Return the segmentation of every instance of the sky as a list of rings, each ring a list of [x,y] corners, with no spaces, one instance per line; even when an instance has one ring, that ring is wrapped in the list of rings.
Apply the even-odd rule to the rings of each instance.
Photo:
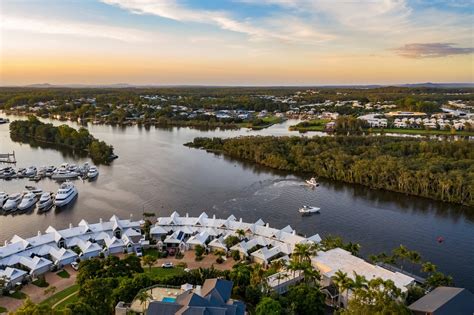
[[[22,85],[42,83],[59,84],[108,84],[125,83],[141,85],[285,85],[386,84],[432,82],[474,82],[474,0],[183,0],[0,0],[0,85]]]

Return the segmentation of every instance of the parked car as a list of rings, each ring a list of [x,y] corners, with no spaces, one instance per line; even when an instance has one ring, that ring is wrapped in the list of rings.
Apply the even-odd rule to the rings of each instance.
[[[72,262],[71,265],[72,269],[73,269],[77,271],[79,268],[79,264],[76,262]]]
[[[167,262],[162,264],[162,268],[172,268],[174,267],[172,262]]]
[[[143,253],[142,248],[138,247],[138,249],[137,247],[135,251],[137,256],[138,257],[142,257],[143,255]]]

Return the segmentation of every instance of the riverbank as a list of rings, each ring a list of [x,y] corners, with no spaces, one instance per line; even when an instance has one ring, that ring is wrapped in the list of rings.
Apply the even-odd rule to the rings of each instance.
[[[226,139],[214,138],[196,138],[185,146],[207,150],[215,153],[219,152],[232,157],[252,161],[262,165],[281,170],[307,173],[335,180],[364,185],[374,189],[381,189],[409,194],[474,207],[473,183],[474,173],[472,173],[474,144],[467,141],[443,142],[380,136],[376,137],[352,136],[302,138],[296,137],[262,137],[258,136]]]

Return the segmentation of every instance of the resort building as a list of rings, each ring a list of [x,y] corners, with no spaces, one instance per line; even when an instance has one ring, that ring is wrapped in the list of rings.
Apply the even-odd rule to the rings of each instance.
[[[353,255],[349,252],[340,248],[336,248],[326,251],[319,251],[312,259],[312,264],[320,273],[322,278],[320,283],[323,288],[331,286],[333,277],[339,270],[347,274],[347,276],[354,280],[356,274],[363,276],[369,281],[376,278],[380,278],[384,280],[392,280],[396,286],[403,292],[407,291],[408,288],[415,283],[415,279],[399,272],[393,272],[379,266],[371,264],[360,258]],[[347,305],[346,295],[350,301],[351,295],[350,289],[348,293],[341,296],[341,301],[345,307]]]

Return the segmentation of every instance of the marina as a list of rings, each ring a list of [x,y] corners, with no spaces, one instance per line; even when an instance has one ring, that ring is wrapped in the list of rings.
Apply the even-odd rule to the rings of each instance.
[[[110,166],[100,166],[100,175],[93,181],[73,180],[80,197],[63,209],[56,211],[39,211],[17,215],[0,216],[0,240],[8,240],[15,234],[21,235],[25,229],[44,230],[50,225],[61,227],[83,219],[96,223],[100,217],[109,217],[115,214],[121,217],[128,217],[132,212],[135,218],[140,217],[144,209],[160,216],[170,215],[175,210],[188,212],[192,216],[198,216],[204,210],[226,219],[231,214],[244,218],[248,222],[256,222],[260,217],[272,226],[283,227],[289,224],[300,233],[307,234],[317,231],[321,237],[329,235],[341,235],[345,240],[362,244],[361,253],[363,257],[382,252],[388,252],[402,244],[413,250],[419,251],[423,258],[437,264],[442,272],[453,276],[457,285],[474,289],[474,254],[466,252],[466,248],[474,248],[474,217],[471,210],[460,206],[342,183],[317,178],[320,186],[313,190],[304,181],[315,174],[291,174],[273,170],[243,161],[239,161],[182,146],[196,137],[234,137],[242,135],[300,135],[288,130],[288,126],[297,123],[290,120],[260,131],[230,130],[203,131],[189,128],[148,128],[136,126],[126,127],[99,125],[88,125],[89,132],[113,145],[115,150],[121,156]],[[15,152],[21,167],[48,165],[58,166],[63,163],[82,165],[91,160],[65,151],[36,147],[11,141],[8,132],[8,125],[0,125],[0,152]],[[58,192],[58,182],[46,177],[40,183],[32,185],[28,178],[18,178],[14,180],[0,180],[0,190],[11,194],[24,191],[26,185],[38,186],[45,192]],[[304,217],[296,211],[303,205],[313,205],[321,208],[321,214]],[[440,235],[445,238],[441,244],[436,240]],[[45,120],[56,125],[64,122]],[[303,136],[314,136],[320,133],[314,132]],[[78,128],[77,124],[70,122],[73,127]]]
[[[45,178],[50,178],[59,181],[77,179],[95,179],[99,174],[97,167],[93,165],[91,167],[87,161],[84,165],[80,166],[74,164],[62,163],[59,167],[51,166],[43,166],[38,168],[35,166],[31,166],[24,168],[21,167],[16,169],[12,167],[8,167],[0,168],[0,179],[8,180],[25,178],[37,182]]]

